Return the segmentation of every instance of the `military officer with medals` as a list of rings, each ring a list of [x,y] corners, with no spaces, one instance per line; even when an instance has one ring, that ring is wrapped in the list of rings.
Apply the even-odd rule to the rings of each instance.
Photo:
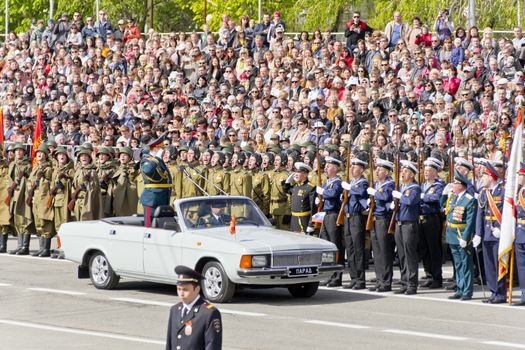
[[[390,161],[386,159],[377,158],[376,177],[377,179],[373,186],[367,189],[367,193],[374,198],[375,204],[373,212],[374,222],[371,232],[371,237],[372,249],[374,253],[374,266],[376,277],[376,282],[375,286],[370,288],[371,291],[383,292],[387,292],[391,291],[393,271],[394,251],[395,244],[393,235],[388,232],[389,225],[391,220],[392,212],[390,206],[393,201],[392,193],[394,190],[395,184],[390,175],[394,168],[394,164]]]
[[[201,288],[201,282],[204,278],[201,274],[185,266],[180,265],[175,268],[175,272],[178,276],[177,281],[177,293],[181,301],[171,308],[169,317],[166,344],[166,350],[183,350],[187,349],[196,350],[220,350],[222,347],[222,324],[221,315],[218,309],[204,300],[200,294]]]
[[[339,252],[339,261],[336,263],[343,265],[343,256],[344,249],[342,241],[343,236],[342,228],[336,224],[338,215],[341,207],[341,196],[343,191],[341,178],[337,175],[342,164],[341,160],[332,155],[325,158],[325,172],[327,179],[322,187],[316,186],[316,193],[322,196],[323,200],[323,207],[322,209],[325,214],[322,226],[320,232],[320,238],[327,240],[335,244]],[[335,273],[329,280],[321,283],[330,287],[337,287],[342,285],[342,273]],[[318,205],[318,198],[316,198],[315,205]]]
[[[420,286],[432,289],[442,288],[442,226],[440,201],[445,184],[438,176],[439,171],[443,168],[443,164],[440,159],[433,157],[429,157],[424,162],[424,177],[425,181],[421,184],[421,191],[420,240],[420,250],[425,270],[431,278],[429,278]]]
[[[418,281],[418,268],[419,256],[418,251],[419,219],[421,203],[421,189],[415,179],[417,172],[416,164],[407,160],[401,160],[401,180],[402,184],[400,190],[392,193],[393,197],[399,200],[399,209],[396,218],[397,222],[395,230],[395,241],[400,262],[401,276],[401,282],[404,285],[398,290],[394,292],[397,294],[404,294],[411,295],[417,293]]]
[[[164,150],[160,148],[166,135],[164,134],[149,144],[150,152],[148,156],[141,161],[140,166],[141,174],[144,181],[144,189],[140,197],[140,202],[144,208],[144,218],[146,227],[150,227],[152,218],[156,208],[161,205],[169,205],[170,194],[172,185],[172,179],[168,168],[162,159]]]
[[[455,266],[456,292],[449,299],[471,300],[473,291],[473,266],[472,251],[470,248],[476,220],[477,200],[468,191],[470,181],[456,170],[452,191],[452,198],[447,209],[446,240],[450,246],[453,256],[453,261]]]
[[[514,246],[517,271],[521,293],[520,300],[512,304],[515,306],[525,306],[525,163],[520,161],[520,168],[518,172],[518,182],[521,187],[518,191],[516,205],[516,225]]]
[[[344,288],[358,290],[366,288],[365,269],[366,262],[365,245],[366,222],[367,218],[366,211],[368,207],[368,193],[369,183],[363,175],[364,170],[368,163],[367,153],[362,152],[358,152],[351,160],[351,176],[352,180],[348,183],[342,180],[341,187],[348,192],[348,203],[345,207],[344,234],[344,239],[346,246],[346,252],[351,280],[349,284],[344,286]]]
[[[284,187],[285,191],[291,195],[291,215],[290,230],[294,232],[309,233],[313,232],[313,228],[309,226],[312,214],[315,212],[315,197],[316,195],[315,188],[309,184],[308,177],[308,173],[312,171],[311,167],[302,162],[297,162],[294,164],[295,172],[290,175],[285,182]]]
[[[500,228],[502,219],[501,214],[503,206],[503,201],[504,191],[501,179],[499,173],[489,160],[485,165],[485,172],[482,177],[484,186],[484,189],[479,196],[478,200],[479,204],[478,208],[476,224],[476,234],[473,239],[473,245],[476,249],[483,241],[483,258],[486,281],[488,287],[491,292],[491,296],[483,302],[498,304],[506,302],[506,279],[504,278],[498,281],[498,252],[499,240],[501,233]]]

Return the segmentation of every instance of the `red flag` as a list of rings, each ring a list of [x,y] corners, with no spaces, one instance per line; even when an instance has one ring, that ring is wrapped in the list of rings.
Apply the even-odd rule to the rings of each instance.
[[[34,133],[32,149],[32,163],[35,167],[36,159],[35,155],[38,148],[42,142],[42,117],[43,111],[41,107],[39,107],[38,106],[36,123]]]
[[[235,215],[233,215],[230,222],[230,226],[229,231],[232,235],[236,234],[236,219]]]
[[[0,107],[0,144],[2,148],[2,155],[5,156],[4,143],[5,143],[4,136],[4,122],[3,109],[4,108]]]

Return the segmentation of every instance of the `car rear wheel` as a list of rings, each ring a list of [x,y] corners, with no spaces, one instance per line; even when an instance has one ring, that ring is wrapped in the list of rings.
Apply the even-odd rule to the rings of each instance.
[[[229,280],[222,266],[219,262],[213,261],[207,263],[202,270],[202,274],[205,278],[201,284],[202,290],[205,297],[208,301],[216,303],[227,303],[232,299],[235,292],[235,284]]]
[[[307,298],[311,297],[316,294],[317,291],[319,286],[319,282],[312,282],[310,283],[305,283],[292,285],[288,287],[288,289],[291,295],[297,298]]]
[[[98,289],[113,289],[118,285],[120,277],[114,273],[112,268],[104,254],[100,252],[97,252],[91,256],[89,263],[89,272],[90,278],[94,286]]]

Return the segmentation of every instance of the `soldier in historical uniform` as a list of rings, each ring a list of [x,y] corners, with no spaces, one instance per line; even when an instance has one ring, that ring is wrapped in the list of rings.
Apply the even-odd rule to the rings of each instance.
[[[426,273],[430,276],[420,287],[427,287],[431,289],[442,288],[442,226],[440,200],[442,195],[445,184],[438,176],[439,171],[443,168],[443,164],[440,159],[433,157],[429,157],[424,162],[424,181],[421,185],[421,204],[420,227],[420,251]]]
[[[267,174],[260,169],[262,162],[263,157],[257,153],[253,153],[249,159],[248,166],[252,180],[252,192],[251,197],[257,205],[266,216],[269,216],[270,198],[270,181]]]
[[[25,255],[29,254],[30,237],[34,230],[33,216],[31,211],[31,207],[26,205],[26,193],[28,189],[27,179],[31,171],[31,162],[26,156],[26,151],[25,147],[22,143],[16,142],[13,147],[15,154],[15,160],[10,164],[8,174],[11,181],[8,190],[10,198],[10,211],[13,216],[15,230],[18,236],[18,242],[17,249],[9,252],[10,254]]]
[[[342,228],[336,224],[338,215],[341,208],[341,196],[343,191],[341,178],[337,174],[342,164],[341,160],[335,157],[325,157],[326,164],[325,167],[325,172],[327,179],[322,187],[316,185],[316,193],[322,196],[323,202],[323,210],[325,214],[322,226],[320,232],[320,237],[335,244],[339,252],[339,261],[336,263],[343,265],[343,254],[344,250],[342,240]],[[342,273],[336,273],[328,280],[321,283],[333,287],[337,287],[342,285]],[[316,206],[319,199],[320,198],[316,198]]]
[[[0,253],[7,253],[7,248],[8,234],[12,232],[11,221],[11,215],[8,204],[6,204],[4,200],[0,200]],[[4,159],[2,155],[3,153],[0,147],[0,199],[3,199],[7,197],[7,190],[10,184],[10,179],[8,175],[9,165],[6,159]]]
[[[150,152],[147,157],[141,160],[140,168],[144,183],[144,189],[140,197],[140,202],[144,208],[144,220],[146,227],[150,227],[153,215],[156,208],[161,205],[169,205],[170,195],[172,184],[171,176],[168,168],[162,159],[164,150],[159,147],[164,140],[165,134],[164,134],[149,144]]]
[[[210,196],[216,195],[220,195],[225,194],[222,192],[228,193],[230,186],[230,175],[223,169],[223,165],[225,160],[225,156],[223,152],[215,151],[211,157],[210,163],[210,167],[208,169],[208,179],[205,190]]]
[[[520,168],[518,172],[518,180],[520,188],[517,195],[516,206],[516,225],[514,246],[517,271],[521,293],[520,300],[514,303],[515,306],[525,306],[525,163],[520,161]]]
[[[287,162],[287,156],[284,154],[276,154],[274,161],[274,168],[272,177],[270,179],[270,213],[276,221],[275,225],[277,229],[287,230],[289,227],[291,211],[288,205],[288,196],[283,187],[284,183],[289,175],[285,169]]]
[[[311,217],[315,212],[315,202],[316,194],[315,187],[309,184],[308,177],[308,173],[312,171],[311,167],[302,162],[296,162],[294,167],[296,171],[289,176],[285,182],[284,187],[285,191],[291,195],[291,215],[290,230],[294,232],[311,233],[315,230],[311,226]]]
[[[54,234],[54,226],[53,222],[54,214],[53,209],[47,206],[48,198],[51,192],[51,184],[53,172],[52,164],[48,160],[48,150],[46,145],[41,144],[36,151],[36,163],[33,168],[28,179],[28,189],[26,200],[27,206],[32,206],[36,235],[39,237],[40,249],[36,252],[32,254],[33,256],[46,257],[50,257],[50,251],[51,239]]]
[[[181,165],[183,168],[184,176],[182,180],[182,198],[186,198],[190,197],[201,196],[204,194],[200,188],[204,189],[205,182],[203,178],[202,179],[203,174],[202,173],[204,169],[199,163],[200,151],[196,148],[191,147],[187,152],[187,160],[186,165]]]
[[[350,183],[343,181],[341,185],[348,194],[348,202],[345,207],[344,236],[350,276],[352,281],[343,288],[358,290],[366,288],[365,269],[366,262],[365,245],[366,215],[368,196],[367,190],[369,187],[369,183],[363,175],[364,170],[368,163],[367,153],[359,152],[351,160],[351,178]]]
[[[103,217],[109,217],[113,216],[112,199],[111,193],[109,190],[114,173],[115,169],[112,159],[112,153],[108,147],[100,147],[97,152],[97,173],[100,183],[100,188],[102,200]]]
[[[471,300],[473,291],[473,268],[472,251],[470,248],[475,225],[477,206],[477,202],[473,195],[469,194],[467,190],[470,181],[456,170],[454,179],[452,199],[447,210],[446,239],[452,251],[456,274],[456,292],[449,299]]]
[[[119,157],[120,164],[113,174],[108,191],[113,201],[112,206],[115,216],[129,216],[135,214],[138,201],[136,179],[138,175],[138,171],[135,169],[135,165],[131,148],[127,147],[121,147]]]
[[[55,151],[56,165],[54,166],[54,170],[51,182],[52,187],[50,195],[48,199],[48,207],[51,206],[53,210],[55,232],[57,232],[62,224],[71,220],[71,216],[67,207],[69,199],[72,193],[72,183],[75,172],[73,162],[69,159],[66,148],[58,147]]]
[[[252,194],[252,174],[244,169],[244,164],[246,160],[246,154],[243,152],[238,152],[233,154],[232,159],[232,165],[233,169],[230,173],[230,188],[227,192],[231,195],[248,196],[249,198]]]
[[[401,173],[401,179],[402,184],[400,190],[392,192],[393,197],[399,200],[399,208],[396,219],[395,238],[400,263],[401,273],[401,282],[404,285],[398,290],[394,292],[397,294],[405,294],[409,295],[417,293],[418,281],[418,267],[419,257],[418,250],[419,220],[421,201],[421,189],[414,178],[417,173],[417,169],[416,164],[407,160],[402,160],[401,163],[402,168]]]
[[[183,350],[187,349],[196,350],[220,350],[222,347],[222,326],[221,315],[218,309],[204,300],[200,294],[201,289],[200,284],[204,277],[199,273],[185,266],[180,265],[175,268],[175,272],[178,276],[177,283],[177,293],[181,301],[175,305],[170,310],[167,333],[166,350]]]
[[[473,239],[473,245],[476,249],[482,241],[483,243],[483,259],[485,271],[486,282],[492,295],[484,302],[493,303],[505,303],[507,295],[506,290],[506,279],[502,279],[498,282],[498,254],[499,238],[501,234],[500,228],[502,219],[501,214],[503,206],[503,200],[504,192],[501,179],[499,173],[491,163],[487,162],[485,165],[485,172],[482,177],[484,185],[484,189],[480,194],[478,200],[478,208],[476,224],[476,233]]]
[[[101,218],[103,214],[102,207],[102,199],[100,189],[100,181],[98,177],[96,165],[92,161],[92,153],[87,149],[82,148],[77,154],[77,162],[79,165],[73,177],[73,192],[71,201],[68,204],[68,208],[72,213],[75,220],[79,221],[96,220]]]
[[[367,189],[367,193],[374,198],[375,203],[373,213],[374,221],[371,233],[371,237],[372,249],[374,253],[374,266],[376,277],[376,282],[375,286],[370,288],[371,291],[383,292],[387,292],[391,291],[393,271],[394,251],[395,244],[393,235],[388,232],[392,214],[390,206],[393,201],[392,192],[394,189],[394,182],[390,175],[395,165],[390,160],[377,158],[376,177],[377,179],[373,186]]]

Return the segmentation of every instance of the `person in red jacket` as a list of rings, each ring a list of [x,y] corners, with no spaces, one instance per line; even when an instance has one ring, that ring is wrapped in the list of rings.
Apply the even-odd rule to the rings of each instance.
[[[429,30],[427,26],[422,26],[422,29],[420,34],[416,36],[415,43],[418,46],[426,46],[430,47],[431,45],[432,34],[428,32],[430,31]]]
[[[140,39],[141,33],[133,18],[131,18],[126,21],[128,25],[124,32],[123,39],[124,43],[126,43],[134,39]]]

